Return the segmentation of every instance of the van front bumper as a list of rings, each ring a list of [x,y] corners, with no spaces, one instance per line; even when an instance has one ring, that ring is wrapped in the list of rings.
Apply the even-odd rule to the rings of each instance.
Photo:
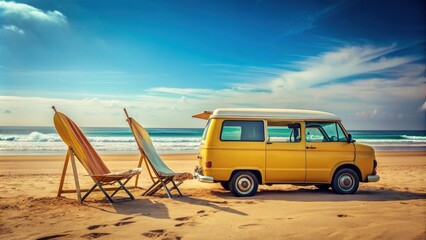
[[[380,176],[378,175],[368,175],[367,178],[368,182],[378,182],[380,180]]]
[[[202,175],[202,169],[197,166],[196,165],[194,172],[194,178],[201,182],[209,183],[213,183],[214,182],[214,178],[210,176],[206,176]]]

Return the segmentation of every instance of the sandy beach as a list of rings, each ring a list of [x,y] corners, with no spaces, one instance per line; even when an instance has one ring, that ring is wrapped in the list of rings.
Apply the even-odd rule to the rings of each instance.
[[[277,185],[271,186],[261,186],[255,197],[245,198],[237,198],[221,188],[219,184],[207,184],[192,180],[185,181],[180,188],[184,196],[169,200],[161,189],[155,196],[143,197],[141,189],[131,189],[137,200],[109,204],[100,192],[91,194],[83,205],[77,203],[75,194],[65,194],[61,197],[56,197],[64,156],[0,156],[0,239],[72,239],[77,238],[90,239],[94,238],[111,239],[293,239],[426,239],[426,152],[378,152],[377,156],[381,181],[377,183],[361,183],[356,195],[338,195],[328,191],[321,191],[312,186]],[[163,155],[164,162],[177,172],[191,172],[196,164],[196,155],[186,154]],[[108,167],[113,171],[124,170],[137,167],[138,155],[108,155],[103,157]],[[92,181],[78,163],[78,170],[82,187],[91,187]],[[149,180],[147,172],[143,170],[139,185],[145,188],[149,186]],[[64,188],[74,188],[74,182],[69,168]]]

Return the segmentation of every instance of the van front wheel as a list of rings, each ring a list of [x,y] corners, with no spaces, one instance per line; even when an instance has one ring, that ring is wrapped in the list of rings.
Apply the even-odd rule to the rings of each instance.
[[[332,188],[336,193],[341,194],[354,194],[357,190],[359,186],[359,178],[356,172],[353,170],[349,168],[344,168],[336,172],[333,178],[332,184]]]
[[[236,173],[235,173],[231,179],[229,186],[232,194],[235,196],[240,197],[244,197],[253,196],[257,192],[258,186],[258,180],[256,176],[251,172],[247,171],[241,171]]]

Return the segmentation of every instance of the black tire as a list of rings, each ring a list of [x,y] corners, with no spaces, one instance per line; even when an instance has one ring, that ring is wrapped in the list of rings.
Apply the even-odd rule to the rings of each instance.
[[[326,191],[327,190],[331,187],[331,184],[317,184],[314,186],[320,190]]]
[[[221,185],[223,189],[228,190],[230,190],[229,185],[229,181],[223,181],[219,183],[221,184],[219,185]]]
[[[229,185],[231,192],[234,196],[241,197],[246,197],[253,196],[257,192],[258,186],[258,180],[257,178],[252,172],[248,171],[240,171],[236,173],[235,173],[231,179]]]
[[[334,192],[340,194],[354,194],[357,190],[359,186],[359,178],[356,172],[353,170],[349,168],[344,168],[339,170],[338,170],[333,177],[332,186]]]

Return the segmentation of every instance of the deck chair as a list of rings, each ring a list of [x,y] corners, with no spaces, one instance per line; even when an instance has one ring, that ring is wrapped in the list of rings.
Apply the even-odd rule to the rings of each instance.
[[[121,172],[111,172],[105,164],[79,128],[72,120],[62,113],[56,111],[54,105],[53,108],[55,112],[54,119],[54,124],[58,133],[64,142],[68,147],[57,196],[59,197],[63,193],[67,193],[76,192],[78,201],[82,204],[86,197],[98,187],[102,191],[110,202],[114,204],[113,197],[119,190],[124,190],[128,195],[130,199],[128,200],[134,200],[134,197],[124,185],[134,176],[137,175],[141,172],[140,168],[130,170]],[[80,186],[74,156],[76,157],[87,171],[95,183],[90,189],[80,189]],[[71,159],[73,173],[76,189],[74,190],[63,190],[63,186],[68,165],[69,159]],[[118,183],[118,188],[116,187],[104,188],[105,185],[110,185]],[[107,190],[114,190],[110,196],[107,191]],[[82,198],[81,192],[86,192]]]
[[[142,167],[142,162],[144,162],[149,173],[149,175],[153,183],[142,195],[144,196],[148,196],[152,195],[162,188],[164,189],[169,198],[173,198],[171,191],[176,190],[181,197],[182,195],[178,187],[182,184],[184,180],[191,179],[193,178],[192,174],[188,173],[177,173],[171,170],[161,159],[152,143],[151,139],[146,129],[141,126],[137,121],[130,117],[125,109],[124,109],[127,119],[127,121],[134,136],[139,150],[141,154],[138,167]],[[170,189],[167,185],[171,182],[172,186]]]

